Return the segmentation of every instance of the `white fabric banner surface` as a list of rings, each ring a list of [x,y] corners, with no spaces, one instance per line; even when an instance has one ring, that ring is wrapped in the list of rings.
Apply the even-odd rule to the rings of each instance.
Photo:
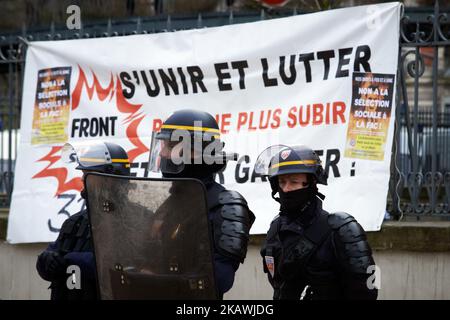
[[[326,195],[324,207],[328,212],[345,211],[354,216],[367,231],[379,230],[385,213],[395,116],[395,87],[397,67],[401,3],[382,4],[348,8],[258,22],[194,30],[122,37],[56,41],[33,42],[28,46],[23,91],[21,129],[7,239],[12,243],[44,242],[55,240],[63,221],[81,209],[84,203],[79,193],[82,187],[80,172],[60,161],[61,148],[65,142],[93,139],[114,142],[125,148],[132,162],[132,173],[140,177],[152,175],[146,171],[151,135],[172,112],[182,109],[195,109],[210,112],[218,121],[226,151],[239,153],[238,161],[229,163],[225,171],[215,179],[245,197],[257,218],[251,230],[253,234],[266,233],[280,206],[270,197],[270,184],[252,171],[258,154],[271,144],[306,145],[317,151],[329,176],[327,187],[319,184],[319,190]]]

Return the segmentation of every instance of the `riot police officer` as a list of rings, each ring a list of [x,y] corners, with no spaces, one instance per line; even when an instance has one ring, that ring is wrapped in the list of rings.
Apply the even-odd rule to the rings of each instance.
[[[220,139],[220,131],[217,123],[213,116],[206,112],[194,110],[179,110],[168,117],[157,134],[151,148],[150,166],[152,171],[160,170],[163,176],[167,178],[194,178],[202,181],[207,191],[208,215],[212,232],[213,246],[213,255],[216,283],[220,298],[233,286],[235,272],[246,256],[249,232],[255,218],[250,210],[244,197],[235,191],[228,190],[214,180],[215,174],[224,169],[228,160],[236,160],[236,155],[227,154],[223,150],[224,143]]]
[[[96,269],[90,232],[88,212],[84,209],[70,217],[63,223],[57,240],[49,245],[38,257],[36,267],[39,274],[44,280],[51,282],[51,300],[90,300],[98,298],[96,279]],[[123,148],[116,144],[103,142],[89,142],[71,145],[67,143],[62,150],[62,159],[68,162],[77,162],[77,169],[83,171],[83,183],[86,172],[97,172],[121,175],[130,175],[130,165],[127,153]],[[69,265],[77,265],[80,269],[80,289],[68,289],[67,282],[69,275],[66,271]],[[86,200],[86,194],[84,188],[81,192],[81,196]]]
[[[267,233],[266,240],[261,250],[264,269],[274,290],[273,299],[306,299],[310,300],[327,299],[377,299],[377,289],[368,283],[370,266],[375,265],[365,233],[354,217],[344,212],[329,213],[322,209],[323,195],[318,191],[317,184],[327,184],[327,176],[316,153],[310,148],[303,146],[288,147],[280,145],[269,147],[258,158],[255,169],[260,173],[268,175],[272,191],[272,196],[280,205],[279,215],[273,220]]]

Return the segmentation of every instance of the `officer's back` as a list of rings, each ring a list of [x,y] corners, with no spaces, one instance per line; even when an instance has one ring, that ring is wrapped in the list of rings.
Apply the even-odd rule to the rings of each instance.
[[[51,282],[51,300],[93,300],[98,298],[95,280],[95,268],[94,263],[88,223],[87,211],[83,210],[67,219],[63,224],[57,240],[49,245],[47,249],[39,255],[36,266],[38,273],[43,279]],[[76,290],[74,285],[77,282],[72,280],[71,274],[67,273],[67,268],[71,265],[80,267],[80,284]]]
[[[92,300],[98,298],[96,278],[96,269],[91,236],[88,213],[86,209],[71,216],[63,223],[56,241],[52,243],[38,256],[36,268],[40,276],[45,280],[50,281],[51,300]],[[122,175],[130,175],[130,164],[126,151],[117,144],[93,141],[88,141],[87,143],[73,144],[66,144],[62,150],[62,159],[77,163],[76,169],[83,171],[83,186],[86,172],[95,172]],[[85,199],[86,193],[83,188],[80,195]]]

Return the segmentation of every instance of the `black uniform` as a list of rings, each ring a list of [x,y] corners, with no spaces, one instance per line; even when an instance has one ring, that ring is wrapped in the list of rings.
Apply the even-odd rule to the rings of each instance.
[[[253,213],[249,210],[246,200],[238,192],[227,190],[221,185],[214,181],[212,176],[202,180],[207,190],[208,210],[208,215],[211,225],[211,229],[213,233],[214,245],[213,249],[216,283],[221,298],[232,286],[234,281],[234,276],[239,266],[244,260],[246,256],[249,237],[249,231],[255,219]]]
[[[96,278],[96,272],[91,240],[88,216],[86,210],[73,215],[64,222],[57,240],[49,245],[45,251],[39,255],[36,266],[38,273],[43,279],[51,282],[51,300],[92,300],[97,298]],[[71,265],[77,265],[80,269],[81,289],[68,289],[67,282],[70,274],[66,273],[67,267]]]
[[[83,210],[71,216],[63,223],[57,240],[49,245],[47,249],[38,256],[36,267],[39,274],[43,279],[51,282],[51,300],[90,300],[98,298],[96,279],[96,269],[87,210]],[[122,147],[114,143],[91,141],[90,144],[81,143],[80,145],[76,143],[71,144],[67,143],[62,147],[61,158],[78,164],[75,168],[79,170],[129,176],[130,172],[130,165],[127,153]],[[76,279],[81,288],[69,289],[67,283],[70,276],[67,272],[67,268],[72,265],[79,266],[81,279]],[[87,193],[82,189],[81,195],[84,199]]]
[[[267,238],[261,251],[264,262],[264,269],[274,289],[274,299],[300,299],[303,292],[305,300],[334,299],[377,299],[377,288],[369,289],[367,283],[370,274],[366,273],[369,266],[375,264],[371,254],[371,250],[363,230],[356,220],[351,216],[345,213],[330,214],[322,209],[322,202],[317,198],[310,202],[299,215],[291,216],[281,214],[274,219],[267,234]],[[273,257],[273,267],[271,263],[271,257]],[[270,271],[274,271],[273,276]]]
[[[255,219],[253,213],[249,210],[246,200],[238,192],[227,190],[222,186],[214,181],[213,175],[225,169],[228,159],[237,160],[237,155],[227,153],[223,150],[224,144],[220,139],[220,130],[217,122],[211,114],[203,111],[186,109],[174,112],[162,125],[160,132],[155,136],[156,141],[152,142],[153,149],[156,153],[151,153],[149,164],[159,164],[159,169],[165,178],[193,178],[201,180],[205,186],[207,192],[208,212],[213,241],[214,264],[216,283],[220,297],[232,287],[235,273],[239,266],[245,259],[250,229]],[[191,150],[192,159],[177,159],[176,155],[181,153],[171,151],[183,145],[183,151]],[[190,134],[191,139],[186,140],[179,139],[180,130],[174,135],[179,129]],[[195,141],[201,141],[201,146],[197,146]],[[201,162],[190,161],[195,158]]]

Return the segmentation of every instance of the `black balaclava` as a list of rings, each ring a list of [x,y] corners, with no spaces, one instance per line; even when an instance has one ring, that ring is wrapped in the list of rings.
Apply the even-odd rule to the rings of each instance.
[[[280,199],[279,197],[280,207],[280,213],[292,216],[299,214],[307,208],[310,203],[314,200],[317,194],[318,190],[316,185],[312,183],[308,187],[288,192],[283,192],[279,187],[279,191]]]
[[[280,215],[285,215],[293,217],[297,216],[308,209],[312,203],[314,203],[317,197],[323,200],[325,196],[321,194],[318,190],[315,179],[311,175],[307,175],[307,187],[287,192],[283,192],[279,186],[277,180],[276,184],[278,187],[279,198],[273,198],[280,203]]]
[[[213,176],[217,172],[223,169],[226,164],[213,164],[209,165],[203,164],[184,164],[184,166],[180,172],[174,173],[166,172],[169,171],[176,171],[177,168],[170,159],[162,157],[161,160],[161,172],[163,177],[168,178],[195,178],[201,180]],[[164,168],[170,169],[165,171]]]
[[[207,177],[212,176],[214,172],[213,172],[206,166],[195,164],[186,164],[181,172],[177,173],[174,173],[162,172],[162,176],[165,178],[190,178],[203,179]]]

